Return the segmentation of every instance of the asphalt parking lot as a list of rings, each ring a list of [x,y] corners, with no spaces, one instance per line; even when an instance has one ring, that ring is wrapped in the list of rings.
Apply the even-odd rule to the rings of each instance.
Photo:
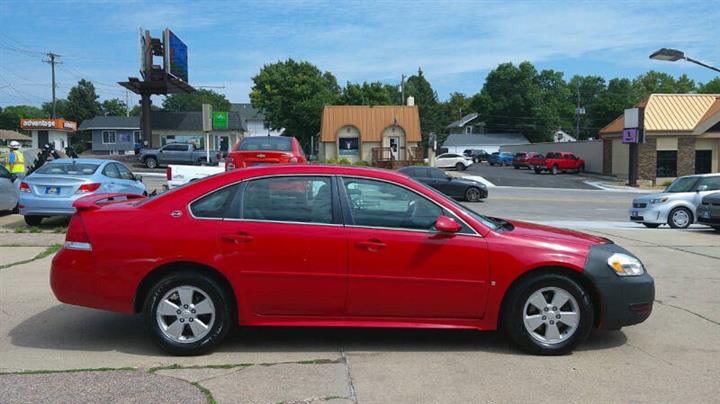
[[[599,191],[558,190],[551,193],[534,188],[491,188],[490,199],[470,206],[483,213],[574,228],[605,236],[633,251],[645,262],[656,281],[657,296],[653,313],[647,322],[615,332],[595,332],[586,344],[570,355],[561,357],[533,357],[517,351],[500,333],[444,330],[393,330],[286,328],[240,328],[214,354],[198,357],[173,357],[162,354],[150,341],[139,318],[61,304],[54,298],[47,283],[53,245],[62,242],[63,221],[49,222],[35,233],[22,232],[22,218],[16,215],[0,217],[0,368],[0,402],[65,402],[78,401],[139,402],[172,401],[261,403],[326,401],[371,403],[466,402],[618,402],[713,402],[720,391],[720,234],[701,227],[683,231],[666,228],[648,229],[626,222],[626,209],[633,194]]]
[[[464,175],[470,175],[481,176],[495,185],[502,186],[529,187],[574,189],[598,189],[584,182],[590,179],[583,175],[566,173],[562,173],[555,175],[545,172],[541,174],[536,174],[532,171],[525,168],[514,169],[512,166],[491,166],[486,162],[473,164],[466,170],[461,173]]]

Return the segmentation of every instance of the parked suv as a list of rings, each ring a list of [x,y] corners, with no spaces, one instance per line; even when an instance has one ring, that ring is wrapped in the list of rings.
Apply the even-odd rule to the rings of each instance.
[[[497,165],[503,166],[507,165],[511,165],[513,161],[513,154],[509,152],[495,152],[490,155],[488,159],[488,163],[492,166]]]
[[[283,163],[298,164],[308,163],[299,141],[293,137],[285,136],[256,136],[254,137],[245,137],[238,143],[228,155],[225,162],[225,166],[226,170],[230,170],[258,165],[263,165]]]
[[[554,175],[563,172],[571,171],[578,173],[584,170],[585,166],[585,161],[571,153],[567,152],[549,152],[544,155],[539,154],[531,158],[527,158],[526,162],[531,169],[533,169],[536,174],[540,174],[544,171],[548,171]]]
[[[677,178],[663,192],[635,198],[629,211],[631,221],[641,223],[647,227],[654,228],[666,223],[673,228],[686,228],[699,220],[696,211],[705,196],[720,190],[720,174],[710,174],[686,176]]]
[[[523,152],[519,152],[514,155],[512,164],[515,169],[518,169],[522,167],[530,168],[527,162],[530,158],[531,159],[535,157],[539,154],[535,152],[529,152],[527,153]]]

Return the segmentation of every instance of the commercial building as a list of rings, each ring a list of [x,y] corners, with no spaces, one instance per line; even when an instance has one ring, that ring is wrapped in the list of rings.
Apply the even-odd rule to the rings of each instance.
[[[282,134],[284,130],[274,130],[270,129],[270,126],[261,110],[255,108],[249,103],[231,103],[230,112],[237,112],[240,116],[242,123],[245,128],[245,136],[278,136]]]
[[[652,94],[635,106],[644,108],[644,120],[645,142],[639,145],[639,160],[638,179],[656,182],[662,182],[681,176],[699,173],[719,172],[720,168],[720,95],[716,94]],[[603,142],[603,174],[625,177],[628,175],[629,159],[629,146],[622,141],[622,132],[624,128],[624,116],[622,115],[600,130],[599,134]]]
[[[150,141],[150,147],[160,147],[169,143],[193,143],[200,148],[205,148],[205,135],[202,124],[202,111],[177,112],[161,111],[152,111],[151,118],[152,135]],[[227,116],[227,128],[214,128],[210,135],[210,148],[226,152],[243,137],[245,130],[240,114],[236,112],[230,111]]]
[[[133,153],[136,146],[143,144],[141,136],[139,117],[109,116],[97,116],[82,122],[79,129],[84,130],[91,131],[92,149],[93,153],[102,154],[120,154]]]
[[[36,149],[48,144],[52,145],[58,150],[62,150],[70,144],[68,137],[69,134],[77,131],[77,123],[60,118],[56,119],[34,118],[29,119],[21,119],[20,124],[21,129],[31,131],[32,147]]]
[[[375,165],[393,167],[410,164],[415,161],[422,161],[424,157],[423,149],[420,145],[421,139],[421,131],[418,107],[412,106],[327,106],[323,109],[319,141],[318,154],[319,160],[338,159],[344,158],[354,163],[361,160]]]

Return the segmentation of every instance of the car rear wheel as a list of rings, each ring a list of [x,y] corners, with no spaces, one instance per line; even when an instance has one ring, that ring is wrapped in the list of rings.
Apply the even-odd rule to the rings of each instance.
[[[557,175],[559,172],[559,167],[557,165],[553,165],[551,169],[552,176],[553,175]]]
[[[196,355],[204,353],[216,347],[224,338],[231,327],[232,315],[227,295],[222,287],[213,279],[190,272],[179,272],[163,279],[152,288],[145,302],[144,311],[145,322],[155,343],[164,350],[174,355]]]
[[[683,229],[689,227],[693,222],[693,217],[691,212],[689,209],[682,207],[677,207],[672,210],[668,216],[668,224],[673,228],[679,229]]]
[[[542,170],[539,168],[535,168],[534,170],[535,174],[541,174]]]
[[[657,228],[661,225],[657,223],[647,223],[643,222],[642,224],[646,227],[651,228]]]
[[[718,232],[720,232],[720,226],[714,226],[713,229]]]
[[[517,169],[521,168],[517,165],[512,166],[515,168],[513,169]]]
[[[502,315],[502,324],[505,331],[516,344],[529,353],[540,355],[558,355],[567,354],[588,337],[593,325],[593,305],[590,296],[579,284],[569,277],[560,274],[544,273],[523,279],[509,292]]]
[[[32,226],[37,226],[41,224],[43,218],[42,216],[32,215],[26,215],[25,214],[24,219],[27,225]]]
[[[156,158],[152,157],[148,157],[145,161],[145,164],[147,168],[153,169],[158,167],[158,162]]]
[[[477,202],[481,200],[482,198],[482,193],[479,188],[471,187],[465,191],[465,199],[469,202]]]

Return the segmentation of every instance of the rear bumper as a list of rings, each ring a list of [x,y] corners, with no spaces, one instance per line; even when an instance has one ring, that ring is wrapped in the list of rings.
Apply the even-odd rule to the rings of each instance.
[[[613,253],[623,253],[633,256],[630,252],[614,244],[602,244],[591,247],[585,267],[584,272],[594,285],[598,296],[600,305],[599,309],[599,327],[606,329],[618,329],[622,327],[637,324],[646,320],[651,314],[655,296],[654,279],[646,272],[639,276],[618,276],[607,264],[607,260]]]
[[[19,200],[20,208],[20,214],[25,215],[58,216],[65,216],[72,215],[76,212],[72,205],[76,200],[85,195],[80,195],[69,197],[40,197],[33,195],[29,195],[25,193],[21,193]]]
[[[696,212],[697,222],[705,225],[712,226],[720,226],[720,208],[716,207],[712,207],[706,204],[702,204],[697,208]]]

